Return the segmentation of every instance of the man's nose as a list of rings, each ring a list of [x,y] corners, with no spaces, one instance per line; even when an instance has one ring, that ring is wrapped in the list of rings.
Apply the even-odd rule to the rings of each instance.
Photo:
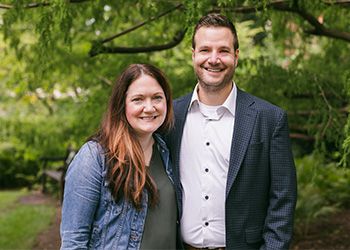
[[[220,60],[219,57],[218,53],[214,51],[209,55],[208,61],[209,63],[214,64],[218,64]]]

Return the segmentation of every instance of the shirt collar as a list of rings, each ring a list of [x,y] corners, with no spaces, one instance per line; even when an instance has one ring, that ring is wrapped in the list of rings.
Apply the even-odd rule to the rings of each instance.
[[[220,106],[225,108],[234,116],[235,116],[235,112],[237,95],[237,88],[235,83],[234,81],[232,82],[233,86],[230,93],[223,104]],[[194,89],[188,111],[190,111],[194,105],[195,103],[198,108],[199,97],[198,96],[198,83],[197,83]]]
[[[190,104],[188,108],[188,112],[189,111],[191,110],[193,105],[194,105],[194,103],[198,104],[199,100],[198,95],[198,83],[197,83],[193,91],[193,92]]]

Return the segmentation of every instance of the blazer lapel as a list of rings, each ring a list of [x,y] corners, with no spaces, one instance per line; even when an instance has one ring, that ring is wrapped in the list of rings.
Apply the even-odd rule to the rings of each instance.
[[[178,100],[174,103],[174,107],[175,121],[174,128],[176,137],[175,138],[175,147],[176,151],[175,152],[175,156],[176,162],[174,163],[177,171],[179,170],[179,163],[180,153],[181,141],[183,133],[184,126],[186,118],[187,112],[192,95],[192,93],[191,93]]]
[[[248,95],[244,92],[238,89],[237,88],[237,93],[236,108],[234,129],[231,147],[230,160],[226,188],[226,199],[236,177],[242,162],[250,140],[256,117],[257,111],[253,108],[254,100]]]
[[[179,209],[179,218],[183,217],[182,216],[182,186],[180,180],[180,173],[179,169],[181,141],[183,133],[187,112],[192,95],[192,93],[179,99],[174,102],[174,106],[175,122],[173,132],[172,140],[171,144],[173,145],[172,149],[173,161],[174,179],[177,190],[177,198]]]

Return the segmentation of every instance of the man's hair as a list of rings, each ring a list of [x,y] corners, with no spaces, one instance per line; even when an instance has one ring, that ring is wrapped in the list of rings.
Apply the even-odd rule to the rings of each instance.
[[[238,37],[237,34],[236,29],[234,25],[227,17],[220,14],[215,13],[211,13],[204,16],[202,17],[195,26],[192,38],[192,48],[194,49],[196,44],[195,43],[195,36],[198,30],[202,27],[225,27],[230,29],[233,35],[233,42],[234,50],[237,50],[239,47]]]

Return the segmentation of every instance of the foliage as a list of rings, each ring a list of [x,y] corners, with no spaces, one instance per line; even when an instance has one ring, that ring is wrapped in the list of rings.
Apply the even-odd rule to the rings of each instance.
[[[325,164],[321,157],[314,154],[297,159],[296,161],[298,180],[298,199],[296,209],[295,217],[296,232],[301,235],[307,234],[311,223],[317,219],[335,212],[344,207],[349,207],[350,194],[348,189],[350,185],[350,169],[337,167],[334,163]]]
[[[1,191],[0,196],[1,211],[0,214],[0,243],[1,249],[31,249],[38,233],[39,233],[48,226],[54,215],[56,207],[47,205],[27,205],[18,203],[17,199],[29,193],[22,191]]]
[[[191,63],[191,37],[193,25],[202,14],[212,11],[219,11],[227,15],[236,23],[240,44],[239,66],[236,72],[235,81],[239,87],[285,108],[289,116],[292,135],[302,135],[303,140],[293,139],[293,147],[299,157],[315,150],[323,154],[332,161],[341,162],[343,166],[348,166],[350,154],[349,129],[350,63],[348,59],[349,42],[325,36],[316,36],[310,32],[314,27],[297,12],[290,11],[298,6],[320,21],[327,28],[346,32],[350,21],[348,8],[335,4],[326,4],[319,1],[283,1],[285,10],[279,9],[270,1],[243,0],[163,1],[130,0],[110,1],[68,1],[56,0],[42,3],[39,7],[25,8],[34,1],[24,0],[18,1],[2,0],[1,4],[13,5],[13,9],[0,9],[0,87],[2,91],[0,98],[0,118],[1,128],[0,155],[1,185],[30,185],[37,180],[40,173],[40,156],[62,156],[69,144],[78,149],[90,134],[95,133],[106,105],[111,86],[118,75],[129,63],[142,62],[151,63],[163,69],[170,80],[175,98],[192,90],[196,82]],[[144,53],[105,53],[89,56],[93,48],[101,51],[105,48],[146,48],[171,42],[180,30],[187,30],[185,37],[178,45],[167,50]]]
[[[0,170],[2,173],[0,177],[1,185],[2,188],[11,188],[25,186],[31,188],[36,181],[36,175],[38,171],[38,165],[35,160],[31,159],[26,159],[29,153],[28,151],[20,150],[15,149],[12,145],[6,145],[2,144],[0,155]]]

